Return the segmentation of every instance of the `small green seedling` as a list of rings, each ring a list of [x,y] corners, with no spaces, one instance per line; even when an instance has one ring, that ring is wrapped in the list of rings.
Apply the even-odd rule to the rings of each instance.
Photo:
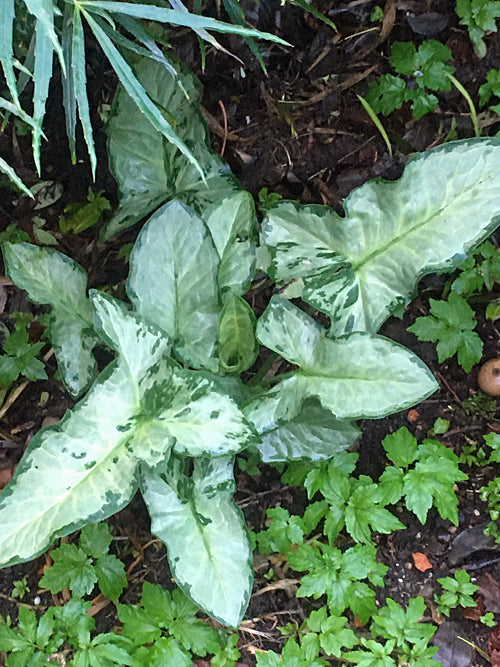
[[[441,595],[435,594],[435,600],[438,605],[437,612],[442,615],[449,616],[452,609],[459,607],[467,608],[468,607],[475,607],[476,603],[471,596],[480,588],[471,582],[470,576],[466,570],[457,570],[454,577],[448,577],[437,579],[444,591]]]
[[[14,581],[13,589],[11,595],[12,598],[16,599],[21,599],[25,597],[30,591],[29,585],[27,581],[27,577],[26,576],[21,579]]]
[[[103,523],[86,525],[82,530],[78,546],[71,543],[64,543],[59,547],[52,550],[51,555],[54,562],[52,566],[46,570],[40,581],[40,585],[49,589],[53,594],[69,588],[75,597],[82,597],[91,593],[96,583],[105,596],[116,602],[127,584],[126,576],[123,563],[114,555],[109,553],[109,546],[113,539],[107,524]]]
[[[44,363],[37,357],[46,343],[42,341],[30,344],[28,326],[34,320],[32,315],[15,312],[11,316],[15,323],[15,328],[12,333],[4,326],[2,327],[5,335],[2,347],[4,352],[0,356],[0,389],[6,389],[22,375],[27,378],[34,381],[47,379]]]
[[[446,63],[453,58],[449,48],[437,40],[425,40],[417,50],[413,42],[394,42],[389,60],[394,69],[400,76],[389,74],[382,75],[370,88],[366,95],[366,99],[376,113],[387,115],[399,108],[406,102],[411,102],[411,108],[413,116],[417,120],[437,108],[439,101],[432,91],[451,91],[452,83],[447,75],[453,75],[454,68]]]
[[[95,194],[89,187],[86,203],[70,203],[64,208],[64,212],[67,216],[60,216],[59,221],[59,228],[64,233],[72,233],[77,234],[82,232],[94,225],[100,220],[104,211],[111,210],[111,205],[108,199],[103,194],[103,190]]]
[[[480,58],[486,56],[486,45],[484,41],[484,37],[487,32],[497,32],[496,19],[500,17],[500,2],[497,0],[457,0],[456,5],[456,12],[460,19],[460,24],[467,27],[471,41],[473,42],[476,53]]]
[[[457,354],[458,362],[466,372],[470,372],[473,366],[479,362],[482,356],[483,344],[478,334],[473,331],[477,324],[473,310],[465,300],[458,293],[451,291],[447,301],[430,299],[430,315],[417,318],[414,324],[407,329],[414,333],[420,341],[437,342],[438,361],[441,363]]]
[[[489,291],[493,289],[495,282],[500,280],[500,254],[491,241],[485,241],[472,253],[465,259],[459,267],[460,272],[456,279],[452,282],[452,290],[466,298],[479,293],[485,289]]]

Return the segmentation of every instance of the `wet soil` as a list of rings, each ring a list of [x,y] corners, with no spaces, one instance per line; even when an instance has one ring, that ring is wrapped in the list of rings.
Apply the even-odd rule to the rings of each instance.
[[[383,140],[357,100],[377,75],[391,70],[387,59],[392,42],[435,38],[447,44],[453,52],[456,75],[476,101],[478,88],[490,68],[500,68],[500,33],[488,35],[486,58],[476,58],[464,28],[458,24],[453,1],[386,0],[383,20],[375,24],[369,20],[376,3],[368,0],[317,3],[337,25],[337,32],[295,7],[270,0],[246,7],[249,19],[262,30],[274,31],[293,45],[293,49],[272,45],[262,46],[268,72],[267,77],[241,40],[221,37],[223,44],[243,62],[209,48],[205,70],[201,72],[198,42],[187,32],[172,34],[173,47],[204,83],[204,112],[214,146],[225,158],[244,186],[256,196],[264,186],[286,198],[327,204],[339,211],[348,192],[372,177],[398,178],[411,153],[442,143],[453,128],[458,139],[473,135],[467,104],[457,92],[441,94],[439,109],[416,122],[406,107],[382,119],[395,151],[391,157]],[[412,596],[423,595],[428,602],[428,620],[438,622],[433,601],[437,579],[465,566],[480,583],[488,576],[500,582],[500,550],[480,536],[488,515],[477,491],[499,472],[491,467],[467,469],[469,480],[459,484],[460,522],[458,529],[431,513],[425,528],[407,511],[399,514],[408,529],[377,538],[379,558],[389,566],[385,589],[379,593],[381,603],[386,595],[403,604]],[[89,186],[116,201],[116,187],[106,165],[105,138],[98,112],[111,102],[116,81],[111,70],[104,65],[98,49],[88,48],[88,78],[100,164],[94,185],[83,151],[76,166],[70,164],[57,85],[54,81],[47,117],[47,139],[43,148],[43,177],[63,185],[61,199],[43,210],[46,230],[56,233],[61,249],[88,269],[91,287],[122,286],[128,266],[117,254],[122,245],[133,241],[138,230],[132,229],[104,245],[99,242],[97,227],[80,235],[58,234],[58,218],[67,203],[84,200]],[[381,439],[404,424],[421,440],[439,417],[450,420],[450,429],[441,439],[458,453],[490,431],[500,431],[500,412],[495,402],[489,412],[464,410],[463,401],[477,396],[476,369],[467,375],[453,359],[438,365],[434,345],[420,343],[406,330],[417,316],[428,313],[428,299],[442,296],[444,279],[428,279],[422,284],[418,296],[406,310],[403,320],[390,319],[381,332],[413,350],[427,363],[440,383],[440,391],[411,411],[361,424],[359,472],[377,478],[382,471]],[[239,634],[243,665],[255,665],[253,654],[257,648],[279,651],[283,641],[277,626],[302,622],[316,603],[295,597],[296,586],[270,586],[265,574],[272,567],[279,581],[298,578],[278,556],[256,558],[254,594]],[[48,381],[27,384],[4,413],[0,424],[0,478],[6,481],[34,433],[44,424],[56,422],[72,404],[57,378],[54,357],[47,360]],[[144,580],[172,586],[164,546],[150,534],[149,517],[139,497],[110,521],[115,537],[114,550],[131,568],[123,603],[137,602]],[[284,486],[276,469],[262,465],[257,477],[237,469],[238,502],[252,530],[264,529],[267,508],[280,505],[299,515],[308,504],[303,488]],[[39,608],[54,602],[49,593],[38,590],[38,581],[45,562],[44,555],[31,563],[0,570],[0,613],[16,619],[19,602],[11,597],[13,582],[27,575],[31,591],[30,604],[37,593],[42,598]],[[13,222],[34,238],[33,217],[38,214],[32,203],[4,188],[0,193],[0,232]],[[29,186],[37,181],[30,155],[30,138],[12,130],[0,136],[0,148]],[[12,311],[39,312],[18,289],[4,280],[0,285],[1,320],[8,323]],[[457,631],[484,650],[489,629],[458,611],[451,614]],[[500,336],[496,325],[484,318],[484,303],[476,308],[485,359],[497,356]],[[111,604],[97,615],[99,629],[109,630],[118,622]],[[413,553],[423,551],[430,559],[433,568],[423,573],[414,567]],[[493,135],[500,127],[494,115],[480,116],[484,135]],[[256,287],[253,298],[257,312],[263,306],[265,293]],[[474,650],[467,664],[480,666],[488,663]]]

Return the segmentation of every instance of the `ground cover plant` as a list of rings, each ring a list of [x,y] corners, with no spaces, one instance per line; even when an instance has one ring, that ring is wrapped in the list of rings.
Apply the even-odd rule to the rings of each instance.
[[[459,559],[437,569],[440,558],[427,541],[437,525],[451,536],[467,527],[465,489],[475,489],[482,539],[497,537],[498,502],[495,400],[489,401],[489,423],[474,424],[463,442],[457,414],[436,397],[437,380],[413,352],[390,339],[414,346],[416,338],[400,335],[410,323],[427,320],[419,337],[429,337],[430,320],[448,354],[438,366],[434,344],[416,346],[445,388],[455,351],[474,378],[479,348],[491,357],[493,344],[485,336],[481,308],[496,297],[496,240],[484,241],[498,225],[497,138],[451,142],[417,155],[388,182],[369,180],[346,197],[342,208],[294,201],[262,189],[257,216],[251,196],[211,146],[199,109],[201,90],[195,77],[172,55],[177,79],[160,64],[133,57],[134,71],[153,103],[176,118],[176,133],[204,168],[205,182],[191,161],[154,131],[123,88],[118,89],[107,125],[110,165],[118,185],[118,208],[103,182],[82,190],[26,230],[11,226],[2,245],[8,279],[25,289],[35,306],[17,305],[34,313],[27,332],[7,321],[11,333],[32,352],[25,376],[43,348],[38,315],[57,357],[58,373],[76,404],[58,423],[35,433],[12,481],[2,493],[2,557],[16,577],[9,600],[32,601],[39,580],[34,606],[0,625],[0,646],[7,664],[149,664],[244,665],[433,664],[446,612],[460,620],[462,606],[479,627],[496,626],[495,578],[470,581]],[[118,522],[139,487],[170,561],[164,588],[133,577],[147,549],[164,549],[156,539],[127,552]],[[42,578],[24,577],[36,565],[13,565],[42,553],[61,535]],[[104,249],[128,261],[120,282],[98,269]],[[296,146],[303,146],[297,108],[281,100],[277,116],[294,129]],[[268,598],[276,599],[270,643],[259,639]],[[250,488],[270,504],[266,526],[248,511],[254,501]],[[238,635],[220,629],[216,622],[238,626],[250,598],[253,577],[256,594]],[[202,110],[224,149],[232,134]],[[20,388],[37,387],[23,380],[8,395],[1,413],[10,415]],[[453,271],[449,278],[428,277],[418,299],[407,309],[423,275]],[[402,547],[411,531],[420,537],[400,564]],[[467,410],[487,409],[480,393],[470,396]],[[402,159],[391,116],[387,117],[396,160]],[[416,575],[428,588],[404,584],[413,562]],[[463,656],[458,647],[447,662],[440,649],[436,657],[445,667]],[[260,649],[252,659],[244,636],[257,638]],[[99,520],[118,512],[111,535]],[[405,322],[394,335],[394,317],[405,312]],[[424,117],[431,123],[442,114],[438,106]],[[51,401],[51,391],[40,394],[39,409]],[[494,664],[494,629],[486,648]],[[96,241],[96,227],[103,217],[102,246]],[[465,344],[472,332],[476,336],[471,355]],[[51,606],[43,587],[49,588],[58,607]],[[393,421],[372,421],[397,411]],[[303,499],[293,509],[286,496]],[[254,532],[247,534],[241,509]],[[196,615],[199,606],[213,618]],[[378,32],[389,19],[384,11]]]

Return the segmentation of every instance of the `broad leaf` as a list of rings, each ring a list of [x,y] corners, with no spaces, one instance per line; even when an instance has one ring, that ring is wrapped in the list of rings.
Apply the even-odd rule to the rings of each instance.
[[[115,362],[103,372],[89,394],[55,426],[43,429],[33,438],[10,483],[0,495],[0,520],[2,527],[0,538],[0,563],[4,566],[33,558],[44,551],[56,537],[68,534],[89,522],[101,520],[115,513],[129,502],[137,487],[135,476],[136,460],[127,449],[132,432],[118,428],[126,424],[135,411],[136,398],[128,367]]]
[[[244,190],[230,195],[208,208],[202,215],[210,231],[220,258],[218,273],[218,283],[220,293],[223,299],[231,298],[231,294],[244,295],[250,286],[255,271],[256,257],[256,251],[254,239],[255,233],[255,212],[253,200],[250,194]]]
[[[141,320],[137,314],[127,309],[125,304],[101,292],[91,290],[90,295],[95,315],[96,329],[104,342],[121,355],[122,360],[127,364],[133,377],[140,377],[165,354],[169,353],[170,347],[168,338],[160,331],[147,321]]]
[[[258,442],[258,437],[231,398],[220,390],[203,375],[194,371],[173,368],[166,359],[151,368],[140,383],[141,407],[136,419],[141,425],[139,429],[140,437],[149,436],[148,431],[153,429],[152,448],[156,438],[169,439],[176,452],[191,456],[232,454]]]
[[[226,624],[235,627],[239,624],[247,606],[251,591],[253,576],[252,556],[243,516],[234,501],[233,460],[229,456],[195,461],[193,476],[187,479],[178,467],[167,480],[164,476],[147,468],[143,470],[141,488],[152,519],[152,531],[167,544],[169,561],[175,580],[187,595],[213,617]]]
[[[87,276],[84,270],[70,258],[50,248],[41,248],[27,243],[13,244],[5,242],[2,246],[7,275],[17,285],[28,292],[30,298],[33,302],[52,305],[50,336],[57,358],[63,380],[72,396],[77,397],[86,389],[94,379],[96,368],[96,363],[91,351],[96,343],[96,337],[92,329],[92,307],[86,295]]]
[[[261,434],[297,416],[305,399],[316,397],[325,409],[330,410],[338,419],[376,418],[402,409],[422,400],[437,389],[437,384],[427,367],[410,351],[383,337],[362,332],[336,339],[327,339],[319,325],[285,299],[275,295],[257,325],[257,336],[261,343],[277,352],[290,362],[299,366],[299,370],[285,375],[279,384],[265,394],[247,403],[244,412]]]
[[[177,201],[166,204],[150,218],[139,235],[130,257],[130,272],[126,291],[135,308],[137,313],[165,331],[172,341],[175,353],[187,364],[196,368],[218,369],[218,362],[213,357],[217,340],[219,307],[216,277],[218,264],[218,256],[205,223],[187,206]]]
[[[277,426],[261,433],[262,444],[257,445],[263,461],[268,462],[288,461],[305,459],[315,461],[328,459],[351,445],[360,436],[360,431],[352,422],[335,419],[330,412],[312,399],[305,402],[301,412],[294,418],[282,425]]]
[[[302,297],[331,317],[333,336],[353,331],[376,331],[388,316],[408,300],[420,278],[428,273],[453,269],[464,259],[468,251],[490,234],[498,226],[500,219],[500,138],[480,138],[449,143],[422,154],[409,162],[401,178],[393,183],[373,180],[354,190],[345,201],[345,217],[341,217],[327,207],[296,204],[292,202],[282,202],[269,212],[263,226],[263,239],[275,252],[272,274],[278,281],[302,277],[305,286]]]
[[[256,318],[250,306],[243,298],[233,294],[222,308],[219,323],[219,357],[222,370],[229,373],[240,373],[248,369],[256,360],[259,350],[259,346],[255,338]]]
[[[174,123],[178,138],[188,146],[204,171],[205,177],[204,181],[195,166],[179,151],[156,131],[122,87],[118,88],[113,106],[114,114],[108,124],[108,151],[111,170],[118,184],[120,203],[118,211],[102,232],[105,239],[134,224],[164,202],[175,198],[180,199],[194,208],[200,214],[209,204],[220,201],[240,188],[224,161],[209,149],[206,128],[200,112],[201,87],[196,77],[177,61],[173,61],[178,73],[176,78],[160,63],[144,57],[135,67],[135,73],[150,97]]]

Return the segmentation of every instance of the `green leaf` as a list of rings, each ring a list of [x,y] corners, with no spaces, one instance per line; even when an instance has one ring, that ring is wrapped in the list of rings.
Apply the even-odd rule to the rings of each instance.
[[[356,542],[370,543],[372,538],[371,531],[375,531],[387,534],[406,528],[393,514],[382,506],[382,493],[377,484],[367,483],[358,486],[352,494],[346,507],[345,521],[346,529]]]
[[[407,301],[422,276],[431,272],[451,270],[463,260],[470,249],[482,241],[497,227],[500,213],[500,161],[500,139],[481,138],[449,143],[421,154],[409,162],[401,178],[394,182],[371,181],[353,191],[345,201],[346,217],[341,217],[326,207],[282,202],[269,211],[263,225],[264,242],[275,250],[271,275],[279,281],[301,277],[305,284],[303,298],[331,317],[333,336],[352,331],[376,331],[389,315]]]
[[[233,500],[234,486],[232,468],[233,462],[231,457],[220,457],[209,460],[196,461],[192,478],[187,478],[179,471],[167,481],[164,476],[149,470],[143,470],[141,486],[145,500],[152,518],[152,530],[167,544],[169,561],[175,580],[190,598],[212,616],[227,625],[237,627],[246,609],[251,591],[253,576],[252,555],[243,517]]]
[[[113,539],[107,524],[103,522],[98,523],[91,523],[87,525],[82,529],[79,542],[79,547],[89,556],[98,557],[107,555],[111,543]]]
[[[170,350],[170,343],[168,337],[152,324],[142,319],[135,313],[128,309],[124,303],[110,296],[92,289],[89,293],[94,310],[95,329],[107,345],[120,354],[120,361],[128,366],[132,377],[137,378],[142,377],[151,366],[159,361],[163,355],[168,354]]]
[[[173,343],[175,353],[187,364],[196,368],[218,369],[218,363],[213,357],[217,341],[219,305],[216,279],[218,262],[218,257],[209,232],[202,220],[187,206],[177,201],[166,204],[152,216],[139,235],[130,256],[130,271],[127,287],[127,293],[138,314],[165,331]]]
[[[116,603],[119,597],[127,585],[127,577],[125,571],[124,563],[114,555],[108,554],[98,558],[95,564],[95,570],[98,585],[103,595]]]
[[[195,76],[177,60],[172,61],[178,73],[176,78],[160,63],[144,58],[135,65],[134,71],[153,101],[173,119],[179,139],[191,147],[205,175],[205,181],[186,157],[158,134],[122,87],[118,88],[113,106],[114,112],[108,124],[108,149],[110,168],[118,184],[120,205],[117,212],[103,230],[104,240],[134,224],[166,201],[177,198],[191,206],[200,214],[212,203],[219,203],[239,189],[239,185],[224,161],[209,148],[207,130],[200,111],[201,87]]]
[[[417,452],[418,444],[417,440],[406,427],[401,427],[394,433],[388,435],[383,439],[382,444],[386,452],[388,458],[398,467],[406,468],[414,462],[417,456]]]
[[[376,113],[381,113],[384,115],[388,115],[402,106],[406,99],[406,92],[407,90],[405,81],[401,77],[397,77],[390,74],[384,74],[377,79],[370,87],[365,97],[366,100]]]
[[[5,0],[2,9],[2,20],[0,23],[0,62],[2,66],[5,78],[7,84],[13,100],[17,107],[19,103],[16,78],[14,72],[13,33],[13,28],[15,16],[15,4],[14,0]]]
[[[259,351],[259,346],[255,338],[256,318],[249,304],[241,296],[233,295],[226,302],[221,311],[219,321],[219,358],[222,371],[230,373],[241,373],[250,367],[256,359]]]
[[[315,461],[328,459],[353,444],[360,434],[360,430],[352,422],[336,419],[316,401],[312,399],[306,399],[300,412],[297,416],[283,424],[264,430],[260,433],[262,442],[257,445],[263,461],[268,462],[288,461],[305,459]]]
[[[95,174],[97,163],[89,108],[89,104],[87,92],[86,61],[84,39],[84,31],[81,19],[81,12],[78,6],[76,6],[72,17],[73,25],[73,29],[71,51],[71,61],[70,66],[72,74],[73,91],[75,103],[77,106],[90,161],[93,178],[95,179]]]
[[[255,236],[255,210],[253,199],[247,191],[239,191],[228,196],[210,206],[201,214],[209,229],[220,259],[217,279],[221,296],[224,301],[231,298],[232,294],[243,295],[249,289],[255,270],[256,259]]]
[[[64,543],[58,548],[53,550],[51,554],[54,561],[53,565],[46,570],[40,581],[40,585],[49,589],[52,593],[56,593],[68,588],[72,591],[75,596],[80,597],[91,593],[97,581],[97,579],[92,562],[85,552],[74,544]]]
[[[474,312],[465,300],[457,293],[452,291],[446,301],[429,300],[431,315],[417,318],[414,324],[407,329],[413,333],[421,340],[428,341],[438,341],[437,349],[439,364],[456,354],[459,362],[466,372],[470,372],[473,366],[480,361],[482,356],[483,344],[478,334],[472,331],[477,325]]]
[[[91,351],[97,341],[92,330],[92,309],[86,294],[87,276],[84,270],[75,262],[61,253],[49,248],[42,248],[26,243],[12,244],[4,242],[1,246],[8,276],[16,284],[27,291],[33,302],[52,305],[50,333],[51,341],[56,353],[60,370],[65,384],[72,396],[77,397],[88,387],[95,377],[96,363]]]
[[[411,405],[435,391],[437,385],[429,370],[413,353],[382,337],[360,332],[338,339],[327,339],[321,327],[303,312],[281,297],[273,296],[267,309],[258,322],[257,336],[261,343],[277,352],[290,362],[299,366],[299,370],[286,374],[277,386],[248,403],[244,412],[261,433],[298,416],[305,398],[317,398],[325,409],[330,410],[338,419],[351,419],[363,417],[379,417]]]
[[[167,360],[151,367],[140,384],[141,407],[136,416],[139,426],[135,439],[140,440],[148,436],[148,430],[152,427],[151,449],[155,448],[154,439],[163,439],[170,441],[175,451],[181,454],[192,456],[234,454],[258,441],[258,437],[233,400],[225,393],[218,390],[217,386],[200,373],[171,367]]]

